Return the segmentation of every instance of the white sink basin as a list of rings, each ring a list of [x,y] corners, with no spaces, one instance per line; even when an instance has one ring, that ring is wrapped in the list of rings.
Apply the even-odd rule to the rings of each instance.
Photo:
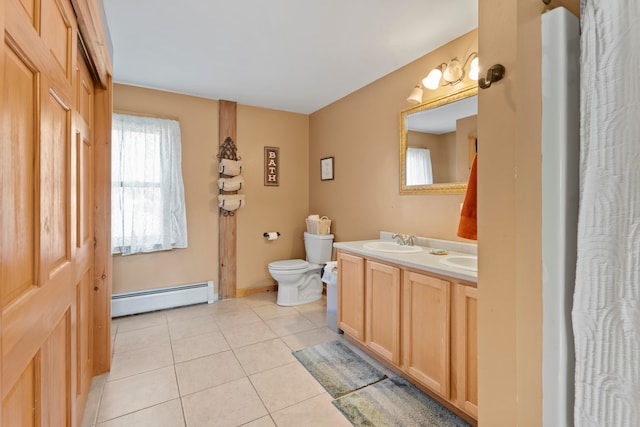
[[[415,253],[419,252],[423,249],[418,246],[413,246],[401,245],[395,242],[387,241],[376,241],[364,244],[363,247],[366,249],[383,252],[398,253]]]
[[[449,266],[463,269],[477,272],[477,256],[448,256],[440,260],[441,263]]]

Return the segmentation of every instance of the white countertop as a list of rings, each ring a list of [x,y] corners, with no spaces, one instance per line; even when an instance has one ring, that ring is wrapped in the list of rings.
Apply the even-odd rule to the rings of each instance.
[[[418,237],[416,247],[422,249],[418,252],[412,253],[406,253],[384,252],[375,250],[371,250],[364,247],[366,243],[378,241],[380,240],[371,240],[344,242],[336,242],[332,245],[338,249],[344,250],[368,257],[374,258],[404,266],[475,283],[477,283],[477,272],[446,265],[440,262],[441,259],[450,256],[461,256],[476,255],[477,251],[476,245],[464,243],[452,242]],[[433,249],[447,249],[448,255],[434,255],[429,252]],[[381,240],[392,241],[388,237],[386,232],[381,232]]]

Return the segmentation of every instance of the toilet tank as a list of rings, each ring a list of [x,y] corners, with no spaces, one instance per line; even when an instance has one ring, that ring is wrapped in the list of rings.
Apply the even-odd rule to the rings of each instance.
[[[329,261],[331,261],[333,245],[332,247],[334,237],[332,234],[324,235],[318,235],[305,232],[304,237],[306,256],[307,261],[314,264],[325,264]]]

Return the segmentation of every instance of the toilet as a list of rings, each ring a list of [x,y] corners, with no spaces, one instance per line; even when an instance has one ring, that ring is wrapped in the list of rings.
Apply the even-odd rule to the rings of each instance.
[[[269,273],[278,284],[277,304],[281,306],[294,306],[312,302],[321,298],[323,288],[321,276],[324,265],[331,260],[334,236],[330,234],[324,235],[318,235],[305,232],[304,237],[306,260],[296,259],[271,262],[268,266]]]

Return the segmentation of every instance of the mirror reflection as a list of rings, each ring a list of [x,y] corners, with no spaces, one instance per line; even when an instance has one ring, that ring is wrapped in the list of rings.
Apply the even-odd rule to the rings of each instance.
[[[401,139],[400,144],[401,164],[400,193],[464,193],[472,160],[477,150],[477,87],[472,87],[448,96],[424,103],[401,112]]]

